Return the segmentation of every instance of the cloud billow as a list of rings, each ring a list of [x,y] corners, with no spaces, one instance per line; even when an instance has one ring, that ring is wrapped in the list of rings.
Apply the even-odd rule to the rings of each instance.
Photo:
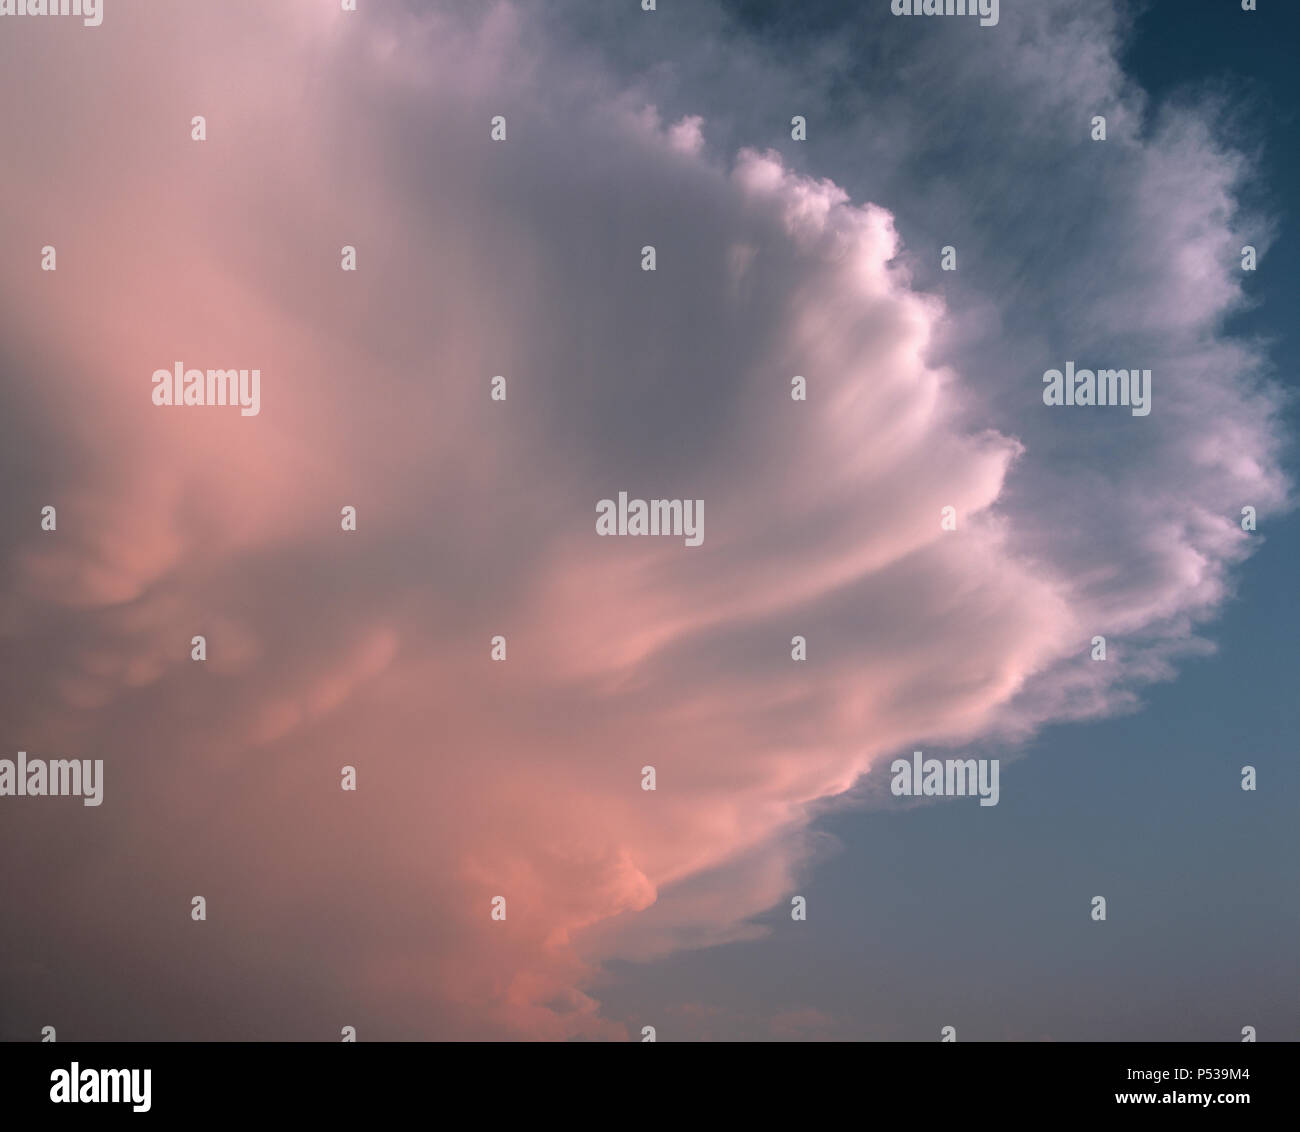
[[[766,49],[712,13],[719,76],[698,79],[689,37],[671,79],[598,53],[592,31],[509,4],[348,17],[306,3],[158,13],[121,3],[97,32],[117,54],[84,53],[63,95],[0,129],[39,231],[61,233],[57,289],[31,286],[27,235],[3,229],[7,408],[27,499],[7,528],[0,648],[25,664],[6,705],[11,745],[43,758],[103,758],[107,786],[92,829],[82,813],[13,809],[0,843],[56,838],[65,864],[33,865],[11,899],[39,929],[65,933],[34,980],[2,976],[21,1019],[44,1005],[78,959],[70,908],[108,957],[151,978],[133,1014],[84,985],[64,1005],[94,1037],[237,1037],[275,1001],[286,1038],[336,1032],[341,1010],[376,1037],[623,1037],[591,991],[601,962],[748,937],[820,847],[810,816],[871,768],[915,745],[1016,741],[1043,723],[1125,710],[1143,681],[1168,677],[1227,596],[1252,539],[1236,525],[1241,505],[1274,512],[1287,504],[1276,393],[1256,347],[1224,336],[1223,319],[1243,302],[1236,249],[1250,240],[1233,202],[1247,168],[1192,107],[1130,130],[1142,107],[1114,62],[1118,31],[1106,20],[1055,21],[1004,11],[983,58],[946,69],[957,29],[892,47],[988,94],[962,110],[970,147],[1034,149],[1049,181],[1087,185],[1056,204],[1026,182],[961,191],[984,167],[951,167],[940,182],[904,182],[924,162],[926,99],[907,111],[918,132],[882,127],[878,172],[838,183],[738,129],[720,77],[745,74]],[[1153,414],[1044,408],[1039,377],[1066,361],[1153,369]],[[150,373],[175,361],[262,370],[260,414],[150,404]],[[596,537],[595,503],[619,493],[707,501],[704,543]],[[67,160],[59,127],[110,70],[120,115],[64,143],[98,179],[98,208],[40,185]],[[0,91],[10,94],[69,49],[49,30],[36,53],[1,46]],[[195,147],[150,89],[204,109],[212,137]],[[1097,101],[1116,123],[1105,155],[1089,149],[1084,124]],[[1041,59],[1074,50],[1085,62],[1063,92]],[[197,945],[184,908],[202,890],[214,910]],[[793,107],[792,64],[757,97]],[[218,995],[200,976],[234,962],[242,973]],[[932,269],[950,242],[961,264],[951,284]],[[1087,643],[1098,632],[1114,642],[1113,660],[1091,663]],[[58,503],[57,537],[25,518]],[[342,765],[359,768],[355,798],[337,789]],[[187,642],[203,631],[211,659],[194,664]],[[339,272],[343,244],[357,247],[357,273]],[[488,659],[493,634],[508,637],[508,660]],[[357,532],[340,531],[341,506],[357,507]],[[496,894],[510,904],[504,925],[487,916]],[[508,400],[489,399],[492,376],[507,377]],[[642,246],[657,247],[657,271],[640,270]],[[808,660],[791,660],[792,636],[808,638]],[[509,122],[505,143],[488,138],[496,114]],[[202,34],[200,58],[176,46]]]

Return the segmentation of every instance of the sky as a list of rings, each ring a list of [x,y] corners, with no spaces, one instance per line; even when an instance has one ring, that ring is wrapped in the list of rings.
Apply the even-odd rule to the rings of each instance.
[[[1286,52],[1300,18],[1276,4],[1002,2],[999,21],[894,16],[881,4],[499,2],[150,6],[109,0],[97,28],[70,17],[0,18],[0,140],[12,186],[0,222],[0,633],[2,758],[103,760],[103,802],[0,795],[0,1038],[82,1040],[336,1040],[347,1025],[363,1040],[643,1040],[847,1040],[1167,1040],[1297,1040],[1297,897],[1294,514],[1296,83]],[[912,753],[999,761],[998,803],[894,795],[891,763]],[[1044,405],[1043,374],[1067,366],[1151,370],[1151,408]],[[619,496],[703,501],[703,540],[601,536],[596,505]],[[258,408],[155,404],[153,374],[174,367],[259,369]]]

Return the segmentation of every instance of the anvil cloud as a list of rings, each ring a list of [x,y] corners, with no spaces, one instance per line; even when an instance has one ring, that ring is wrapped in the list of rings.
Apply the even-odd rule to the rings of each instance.
[[[20,26],[0,42],[0,105],[27,109],[0,118],[9,189],[0,232],[5,537],[0,642],[6,661],[4,748],[40,758],[104,760],[102,807],[1,805],[0,848],[26,868],[6,881],[5,906],[20,924],[0,953],[0,988],[21,1028],[59,1008],[70,1030],[92,1038],[333,1038],[348,1023],[366,1037],[635,1037],[629,1021],[604,1016],[592,985],[602,963],[748,937],[817,851],[814,808],[917,744],[1012,743],[1045,722],[1115,712],[1201,642],[1194,628],[1218,610],[1250,545],[1236,514],[1285,504],[1275,401],[1254,349],[1221,336],[1222,318],[1241,301],[1233,195],[1244,168],[1192,111],[1116,145],[1130,160],[1099,188],[1111,207],[1077,221],[1116,252],[1110,277],[1063,300],[1078,337],[1055,350],[1014,317],[1021,294],[1064,268],[1026,256],[1025,277],[987,295],[978,320],[917,280],[938,249],[905,247],[895,217],[905,200],[869,200],[775,152],[781,136],[724,150],[711,141],[708,91],[692,115],[665,116],[635,83],[534,6],[502,4],[343,13],[312,3],[145,6],[122,0],[88,41],[72,26]],[[1156,374],[1151,417],[1062,421],[1041,406],[1041,371],[1109,334]],[[261,413],[152,405],[150,374],[179,357],[261,370]],[[704,544],[596,537],[594,503],[619,492],[708,502]],[[1016,22],[1008,11],[988,40],[1029,45],[999,81],[1046,89],[1037,48],[1065,52],[1091,25]],[[1089,74],[1122,108],[1128,93],[1100,35]],[[1064,162],[1086,161],[1041,109],[1033,140]],[[1098,632],[1114,641],[1114,661],[1089,663],[1087,643]],[[58,246],[57,272],[38,270],[44,243]],[[190,115],[207,117],[208,141],[189,140]],[[342,766],[358,768],[357,794],[339,791]],[[58,532],[39,530],[44,505],[58,506]],[[358,271],[338,270],[343,245],[357,247]],[[508,660],[488,659],[493,635],[508,637]],[[658,271],[639,270],[644,244],[657,246]],[[208,921],[189,921],[194,894],[207,897]],[[790,660],[793,635],[808,637],[808,661]],[[340,531],[341,507],[357,507],[357,532]],[[808,401],[791,401],[791,376],[807,377]],[[507,377],[508,400],[489,400],[492,376]],[[208,660],[189,659],[194,634],[208,638]],[[508,119],[508,141],[488,138],[496,114]],[[488,918],[495,895],[508,898],[506,922]],[[656,767],[657,791],[640,790],[642,766]]]

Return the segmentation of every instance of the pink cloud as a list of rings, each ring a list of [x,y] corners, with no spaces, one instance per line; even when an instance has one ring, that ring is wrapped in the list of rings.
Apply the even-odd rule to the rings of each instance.
[[[66,143],[97,186],[91,210],[50,131],[32,130],[15,149],[32,225],[61,247],[57,280],[6,271],[4,328],[31,384],[22,395],[56,439],[26,456],[34,473],[20,513],[58,504],[58,533],[23,528],[1,622],[11,647],[39,654],[11,741],[43,757],[104,756],[110,777],[97,856],[49,884],[87,895],[81,919],[109,952],[165,946],[156,913],[114,917],[109,874],[118,870],[181,918],[191,891],[214,891],[212,932],[252,975],[247,996],[275,985],[273,957],[300,953],[326,1004],[363,1001],[397,1033],[626,1037],[588,992],[602,962],[756,936],[751,918],[784,899],[815,848],[812,808],[903,747],[1000,735],[1124,701],[1098,674],[1069,667],[1098,623],[1129,632],[1218,603],[1240,540],[1210,512],[1159,583],[1106,596],[1022,545],[1041,516],[1006,506],[1007,482],[1033,453],[1014,433],[974,422],[964,376],[932,360],[947,310],[912,287],[891,213],[753,150],[726,166],[706,151],[707,122],[628,118],[622,101],[590,104],[584,71],[568,87],[525,63],[524,23],[500,4],[474,29],[426,14],[402,30],[344,25],[303,4],[229,14],[161,12],[120,6],[114,53],[87,54],[62,103],[33,104],[32,119],[65,122],[76,93],[108,82],[130,114]],[[704,546],[594,537],[594,503],[621,490],[707,500]],[[151,406],[149,374],[176,361],[263,369],[263,413]],[[1239,416],[1196,440],[1200,454],[1262,497],[1281,491],[1274,466],[1234,455],[1261,420]],[[1187,281],[1206,321],[1227,301],[1206,255],[1192,250],[1205,281]],[[806,1036],[834,1023],[814,1010],[772,1018],[774,1036]],[[45,63],[9,51],[0,88],[10,99]],[[34,240],[5,233],[4,262],[36,265]],[[641,278],[636,252],[660,231],[660,276]],[[504,109],[513,140],[494,150],[486,123]],[[210,142],[188,140],[189,108],[208,113]],[[342,244],[360,249],[355,278],[338,270]],[[489,401],[488,378],[508,374],[509,400]],[[359,768],[355,798],[338,790],[342,765]],[[809,635],[809,661],[789,659],[793,634]],[[193,634],[208,636],[209,661],[188,659]],[[495,633],[509,638],[507,662],[488,659]],[[790,400],[792,375],[808,377],[809,400]],[[357,532],[340,530],[341,506],[358,507]],[[591,167],[575,174],[571,146],[587,147]],[[944,506],[957,508],[958,531],[939,529]],[[642,766],[656,767],[658,790],[640,789]],[[507,897],[506,921],[489,918],[494,896]],[[52,167],[66,190],[37,192]],[[22,813],[9,837],[39,835]],[[171,90],[165,114],[146,93]],[[179,48],[202,35],[201,59]]]

